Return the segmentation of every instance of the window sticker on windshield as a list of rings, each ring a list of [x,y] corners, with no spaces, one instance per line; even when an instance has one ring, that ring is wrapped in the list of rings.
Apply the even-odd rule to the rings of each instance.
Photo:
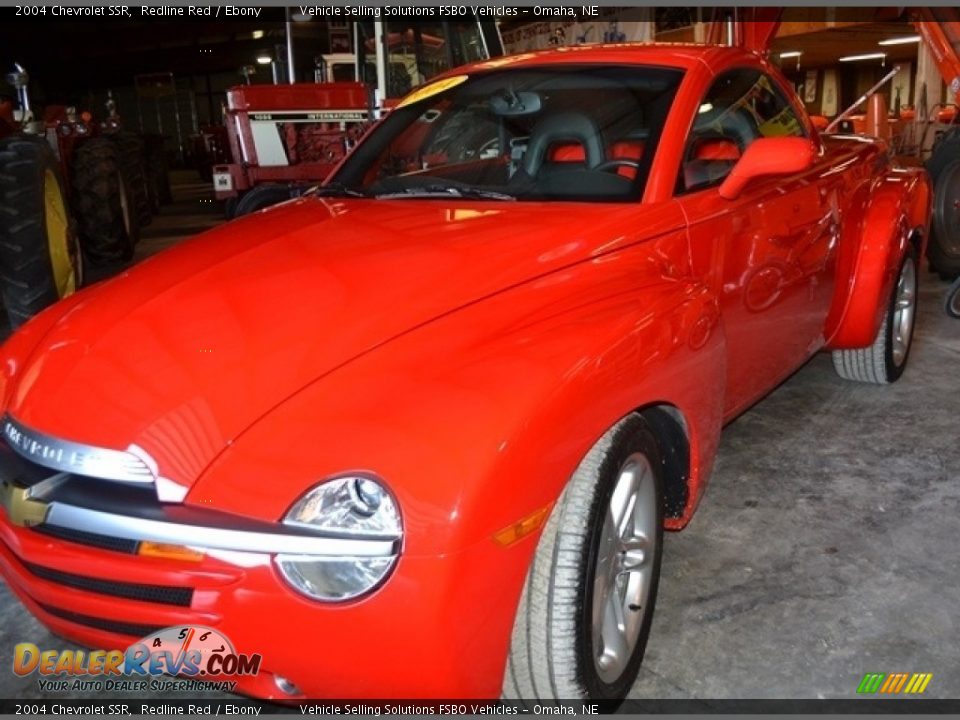
[[[431,83],[420,88],[407,95],[396,107],[399,108],[418,102],[457,86],[461,84],[467,80],[469,76],[465,75],[457,75]]]

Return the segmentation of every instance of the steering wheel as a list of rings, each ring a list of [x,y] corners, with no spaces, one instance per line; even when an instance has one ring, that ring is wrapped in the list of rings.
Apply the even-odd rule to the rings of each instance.
[[[623,167],[631,168],[639,171],[640,165],[639,161],[631,159],[622,158],[620,159],[613,159],[602,162],[592,168],[593,171],[608,171]]]

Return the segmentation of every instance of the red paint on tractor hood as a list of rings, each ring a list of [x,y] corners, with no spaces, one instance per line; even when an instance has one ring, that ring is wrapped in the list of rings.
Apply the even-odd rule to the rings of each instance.
[[[311,198],[233,222],[144,262],[129,271],[86,292],[51,328],[20,368],[7,410],[24,424],[53,436],[120,450],[134,444],[147,451],[158,464],[160,474],[187,488],[228,443],[279,403],[319,377],[397,335],[483,297],[631,241],[615,228],[642,228],[644,236],[655,236],[658,224],[677,224],[677,215],[653,207],[418,200],[378,201]],[[443,346],[436,347],[436,362],[443,362]]]

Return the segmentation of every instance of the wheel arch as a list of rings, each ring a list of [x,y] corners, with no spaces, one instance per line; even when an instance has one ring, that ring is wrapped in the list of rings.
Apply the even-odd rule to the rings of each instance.
[[[636,409],[636,413],[643,418],[654,435],[661,453],[664,472],[664,514],[666,527],[674,527],[682,521],[690,504],[691,494],[691,465],[690,428],[684,413],[675,405],[667,403],[656,403]]]
[[[869,346],[877,334],[885,309],[885,300],[891,291],[897,270],[908,248],[915,248],[919,258],[925,250],[929,227],[932,198],[929,180],[925,172],[920,168],[894,169],[874,183],[861,221],[855,224],[855,231],[842,240],[856,244],[855,256],[843,271],[849,276],[837,278],[837,292],[825,328],[826,350],[855,349]]]

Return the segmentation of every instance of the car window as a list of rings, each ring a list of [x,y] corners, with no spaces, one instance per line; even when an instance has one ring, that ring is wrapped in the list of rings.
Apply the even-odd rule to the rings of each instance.
[[[572,66],[501,70],[446,79],[420,89],[401,103],[355,151],[333,181],[377,197],[419,190],[420,198],[442,188],[474,195],[495,192],[519,199],[598,201],[625,201],[640,198],[663,125],[683,73],[677,70],[639,66]]]
[[[759,137],[806,136],[804,127],[793,108],[774,81],[767,75],[754,69],[737,69],[723,74],[716,79],[701,103],[686,145],[677,185],[678,194],[718,185],[727,175],[750,143]]]

